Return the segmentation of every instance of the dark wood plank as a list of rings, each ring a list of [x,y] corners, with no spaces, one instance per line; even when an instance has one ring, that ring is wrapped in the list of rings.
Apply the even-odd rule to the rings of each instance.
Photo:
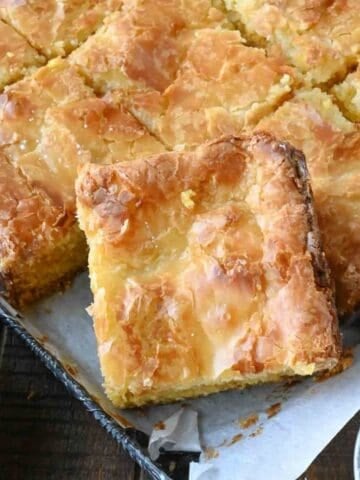
[[[349,480],[353,479],[353,461],[354,449],[356,437],[360,427],[360,413],[358,413],[339,433],[329,444],[313,463],[301,480]]]
[[[108,479],[133,480],[135,476],[135,467],[133,462],[127,455],[84,408],[80,402],[70,396],[66,390],[51,374],[21,341],[8,330],[6,346],[4,350],[0,372],[0,452],[1,478],[11,479],[58,480],[97,480]]]
[[[74,480],[145,480],[145,477],[134,464],[76,399],[72,398],[65,389],[15,335],[9,331],[7,337],[0,369],[0,477],[9,480]],[[349,423],[335,438],[301,478],[301,480],[348,480],[353,478],[353,453],[355,440],[360,424],[360,412]],[[2,343],[0,335],[0,353]]]

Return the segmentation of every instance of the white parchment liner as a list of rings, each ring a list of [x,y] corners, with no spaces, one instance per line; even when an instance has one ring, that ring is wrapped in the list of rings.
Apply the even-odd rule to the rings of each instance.
[[[247,390],[226,392],[185,402],[185,408],[197,412],[200,438],[203,451],[199,464],[192,464],[190,470],[190,480],[273,480],[294,480],[301,475],[326,445],[360,408],[360,346],[355,348],[355,357],[353,366],[341,374],[322,382],[307,379],[290,387],[281,383],[255,387]],[[78,277],[67,291],[42,301],[24,313],[23,323],[26,329],[60,360],[70,374],[92,395],[105,411],[123,426],[132,426],[150,435],[156,424],[167,419],[184,407],[184,403],[130,410],[115,409],[103,394],[102,381],[96,350],[96,343],[91,320],[85,310],[92,300],[87,273]],[[358,330],[349,328],[344,334],[353,345],[360,343],[360,325]],[[255,413],[259,419],[246,429],[241,426],[242,420]],[[268,419],[267,408],[280,402],[280,412]],[[186,418],[197,418],[191,415]]]

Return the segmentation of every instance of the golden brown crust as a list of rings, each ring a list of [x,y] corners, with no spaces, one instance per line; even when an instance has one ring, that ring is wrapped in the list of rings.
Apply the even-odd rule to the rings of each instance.
[[[62,266],[67,265],[67,259],[59,257],[55,258],[49,258],[49,252],[64,238],[68,237],[72,239],[76,227],[74,214],[69,213],[61,205],[56,205],[46,193],[33,187],[17,168],[10,164],[8,160],[0,152],[0,275],[3,293],[9,298],[12,303],[17,304],[34,296],[36,291],[49,291],[54,282],[62,277]],[[83,252],[79,251],[78,256],[84,261],[86,254],[85,245],[82,241]],[[59,278],[51,279],[51,269],[60,271]],[[71,270],[79,270],[79,264],[75,262]],[[51,263],[52,260],[62,261],[60,265]],[[62,254],[67,250],[62,247]],[[71,249],[69,254],[71,258]]]
[[[104,18],[112,12],[119,10],[123,4],[122,0],[73,0],[69,1],[47,0],[20,1],[16,0],[0,0],[0,17],[15,28],[19,32],[36,48],[48,57],[62,56],[68,53],[80,44],[100,26]]]
[[[130,87],[142,88],[147,87],[162,92],[174,80],[178,68],[194,29],[222,25],[226,21],[223,12],[212,6],[211,0],[202,0],[197,2],[172,0],[135,0],[126,3],[126,8],[124,12],[116,13],[108,18],[105,25],[101,28],[70,56],[70,60],[81,68],[97,91],[104,93],[115,88],[126,89]]]
[[[145,130],[121,103],[97,98],[74,67],[67,64],[66,60],[54,60],[33,75],[7,88],[0,97],[0,152],[6,165],[1,173],[3,197],[0,203],[0,219],[5,218],[0,237],[0,273],[12,301],[23,303],[52,288],[85,266],[87,254],[85,240],[76,223],[74,185],[78,167],[89,161],[99,163],[117,162],[163,151],[164,147]],[[21,211],[17,210],[16,201],[21,201]]]
[[[25,39],[20,36],[15,30],[0,20],[0,91],[7,85],[21,78],[43,64],[45,60],[42,56],[27,43]]]
[[[357,63],[357,58],[360,52],[360,29],[359,25],[360,3],[356,0],[313,0],[305,2],[301,0],[225,0],[228,9],[236,12],[239,16],[248,37],[255,42],[266,43],[268,51],[272,54],[280,55],[300,70],[311,84],[323,83],[345,74],[347,69]]]
[[[168,146],[177,149],[184,148],[189,149],[207,140],[213,139],[225,134],[238,134],[244,126],[254,124],[265,114],[274,109],[290,95],[297,82],[294,70],[285,65],[278,59],[266,56],[265,50],[245,46],[238,31],[204,29],[195,33],[189,44],[189,48],[174,80],[163,92],[151,89],[143,91],[129,91],[126,99],[127,105],[134,115]]]
[[[299,91],[291,101],[287,102],[273,114],[265,118],[258,124],[257,129],[266,131],[288,141],[304,152],[311,175],[316,207],[324,242],[324,247],[336,284],[337,304],[341,313],[349,313],[360,301],[360,258],[358,252],[360,251],[358,219],[359,215],[358,206],[357,189],[360,179],[358,161],[360,149],[360,132],[358,126],[346,120],[329,96],[319,90],[315,89],[308,91]]]
[[[315,225],[305,163],[302,155],[287,144],[279,143],[267,135],[257,135],[251,138],[226,137],[198,147],[193,153],[167,153],[120,165],[108,166],[87,165],[82,169],[77,183],[78,209],[81,227],[85,230],[90,248],[90,270],[94,301],[92,309],[106,391],[114,403],[121,406],[169,400],[272,379],[291,374],[308,374],[337,362],[340,350],[339,337],[328,272]]]

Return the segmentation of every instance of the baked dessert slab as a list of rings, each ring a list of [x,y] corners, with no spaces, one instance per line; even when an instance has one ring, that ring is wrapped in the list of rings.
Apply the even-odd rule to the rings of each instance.
[[[100,26],[106,16],[122,8],[122,0],[35,0],[27,1],[0,0],[0,17],[12,26],[26,38],[31,45],[49,58],[57,56],[64,56],[77,47]]]
[[[280,55],[303,73],[306,80],[312,84],[318,84],[333,81],[345,75],[347,70],[357,62],[360,51],[360,3],[356,0],[337,0],[333,1],[323,0],[308,2],[301,0],[225,0],[225,4],[230,11],[235,13],[240,21],[246,37],[256,44],[266,45],[269,53]]]
[[[68,214],[61,203],[54,200],[46,191],[35,186],[0,152],[0,292],[16,305],[28,302],[60,286],[86,264],[87,249],[83,236],[77,227],[74,215]]]
[[[224,13],[221,9],[214,7],[212,0],[202,0],[198,2],[170,0],[165,2],[161,0],[134,0],[124,2],[124,10],[107,18],[105,25],[101,28],[70,56],[70,61],[79,66],[97,92],[104,93],[114,89],[143,88],[150,88],[159,91],[164,91],[173,81],[194,30],[207,27],[219,28],[230,25]]]
[[[7,85],[21,78],[30,73],[36,68],[40,66],[45,62],[45,58],[32,48],[29,43],[11,27],[0,20],[0,91]]]
[[[336,85],[331,89],[331,93],[335,96],[335,98],[346,117],[355,122],[360,122],[360,65],[356,70],[348,75],[342,82]]]
[[[124,94],[127,106],[138,119],[170,148],[189,149],[205,141],[216,138],[224,134],[238,134],[244,126],[254,125],[267,113],[271,112],[283,101],[290,96],[298,81],[296,74],[292,68],[285,65],[278,59],[266,56],[265,50],[244,46],[240,32],[220,29],[203,29],[195,32],[185,56],[180,66],[175,80],[162,92],[154,89],[142,90],[130,90]]]
[[[64,104],[94,95],[93,91],[86,84],[82,76],[78,73],[77,69],[61,59],[54,59],[31,75],[16,83],[6,88],[0,96],[0,147],[12,161],[18,161],[25,155],[35,150],[39,142],[42,128],[47,110],[53,106]]]
[[[308,91],[298,91],[292,100],[285,103],[273,114],[266,117],[258,124],[257,129],[268,132],[291,143],[304,152],[310,172],[316,207],[325,250],[336,285],[337,305],[340,313],[349,313],[360,303],[360,204],[358,190],[360,179],[360,128],[346,119],[332,100],[330,96],[318,89]]]
[[[6,165],[2,173],[3,200],[10,191],[13,195],[12,200],[0,202],[0,216],[4,221],[0,238],[0,274],[2,289],[13,304],[24,304],[58,288],[78,271],[87,265],[87,248],[83,233],[79,230],[76,219],[75,190],[75,180],[78,168],[84,163],[90,161],[101,163],[126,160],[165,150],[161,143],[152,137],[120,103],[111,103],[96,97],[73,66],[68,65],[65,60],[54,60],[33,75],[9,87],[0,98],[0,130],[2,162]],[[10,206],[18,200],[20,208]]]
[[[120,164],[101,166],[87,164],[81,169],[76,188],[79,220],[90,247],[89,263],[94,302],[91,309],[94,320],[101,366],[107,394],[115,405],[125,407],[152,402],[166,402],[226,389],[279,379],[288,375],[307,375],[336,364],[341,349],[328,269],[319,241],[305,162],[302,154],[286,144],[277,142],[267,135],[260,134],[249,138],[228,136],[200,146],[194,151],[165,153]]]

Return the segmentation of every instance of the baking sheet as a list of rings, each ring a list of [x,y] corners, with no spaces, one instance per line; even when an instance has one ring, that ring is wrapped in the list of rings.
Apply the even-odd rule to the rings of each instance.
[[[22,318],[18,320],[27,332],[60,362],[63,367],[65,377],[73,377],[93,401],[88,408],[95,408],[108,419],[132,432],[139,430],[150,436],[164,421],[183,408],[198,413],[188,417],[197,419],[202,449],[200,464],[190,464],[190,479],[239,480],[294,480],[305,471],[308,466],[326,445],[360,408],[360,346],[360,330],[353,326],[345,329],[345,342],[354,345],[354,365],[341,374],[322,382],[309,379],[290,385],[285,383],[254,387],[248,390],[226,392],[176,404],[131,410],[121,410],[114,408],[104,395],[101,387],[102,379],[96,352],[96,343],[92,327],[92,322],[85,309],[91,302],[88,277],[85,272],[77,277],[70,288],[39,303],[23,313]],[[153,468],[146,451],[142,450],[140,460],[155,478],[167,478],[155,464]],[[130,443],[135,450],[130,452],[136,458],[137,445],[132,443],[129,432]]]

